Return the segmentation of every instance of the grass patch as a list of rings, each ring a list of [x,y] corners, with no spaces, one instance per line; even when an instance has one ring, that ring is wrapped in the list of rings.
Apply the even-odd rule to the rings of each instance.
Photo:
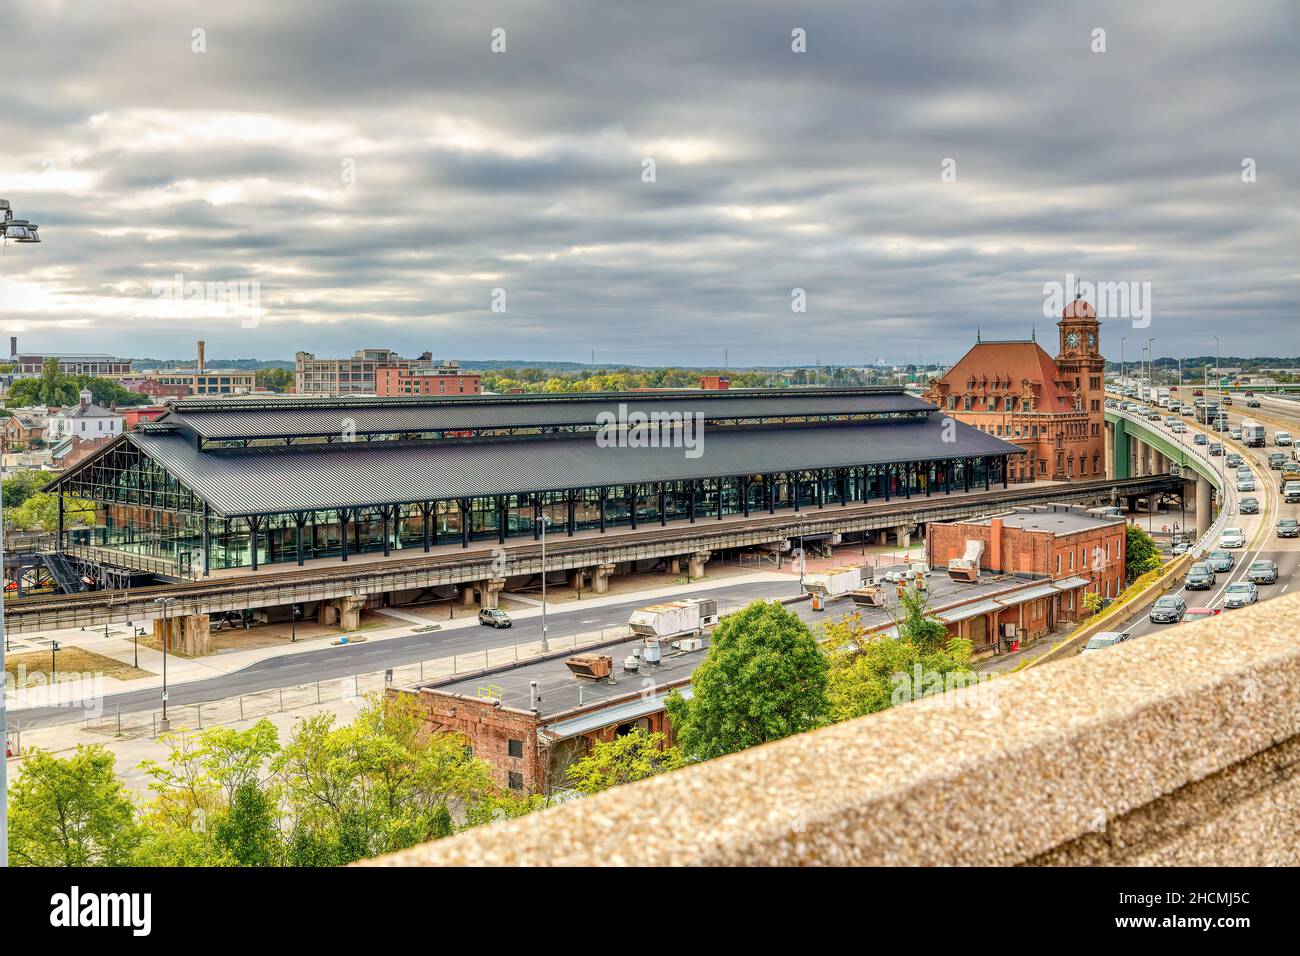
[[[132,680],[153,676],[151,672],[100,654],[75,647],[66,647],[59,650],[55,657],[55,682],[79,679],[86,674],[96,674],[119,680]],[[50,682],[51,655],[47,650],[5,656],[5,672],[12,677],[16,690],[30,686],[47,686]]]

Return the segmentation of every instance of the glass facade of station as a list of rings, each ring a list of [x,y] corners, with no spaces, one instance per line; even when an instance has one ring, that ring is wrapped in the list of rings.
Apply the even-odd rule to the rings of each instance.
[[[544,519],[550,536],[819,508],[882,500],[950,493],[1005,484],[1006,461],[1002,456],[876,465],[576,489],[251,516],[222,516],[136,447],[125,441],[63,480],[61,494],[93,502],[96,516],[93,527],[68,531],[68,546],[101,549],[158,563],[160,572],[194,577],[208,571],[377,553],[392,554],[448,545],[538,538]]]

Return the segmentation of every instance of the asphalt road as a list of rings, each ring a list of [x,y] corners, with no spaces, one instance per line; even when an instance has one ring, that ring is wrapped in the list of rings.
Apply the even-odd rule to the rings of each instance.
[[[1276,584],[1258,586],[1259,602],[1290,592],[1300,578],[1300,539],[1284,539],[1276,537],[1276,524],[1280,517],[1300,518],[1300,504],[1288,504],[1282,501],[1279,491],[1279,471],[1268,469],[1267,458],[1269,453],[1281,451],[1290,455],[1291,448],[1279,448],[1272,443],[1275,426],[1265,423],[1267,444],[1262,448],[1250,448],[1229,439],[1226,432],[1217,436],[1225,444],[1225,453],[1238,452],[1255,474],[1256,491],[1236,493],[1233,469],[1227,470],[1231,489],[1227,526],[1240,527],[1245,533],[1247,547],[1233,551],[1235,563],[1231,572],[1218,574],[1215,586],[1209,590],[1187,590],[1181,587],[1173,593],[1183,598],[1190,607],[1223,608],[1224,593],[1230,583],[1245,579],[1246,569],[1253,560],[1271,559],[1279,566],[1279,578]],[[1235,514],[1235,498],[1252,494],[1262,505],[1258,516]],[[1245,399],[1234,397],[1235,404],[1227,408],[1230,425],[1238,426],[1255,411],[1244,407]],[[1153,624],[1144,616],[1136,622],[1133,632],[1137,636],[1178,626],[1166,624]],[[1190,431],[1182,437],[1190,444],[1194,430],[1203,430],[1196,422],[1184,420]],[[1272,417],[1291,418],[1270,408],[1259,409]],[[1225,609],[1223,613],[1235,613]]]
[[[475,626],[416,634],[277,656],[221,676],[169,685],[168,704],[177,707],[325,680],[337,679],[447,656],[536,641],[542,637],[540,616],[520,619],[509,630]],[[648,603],[644,596],[600,607],[568,607],[547,613],[550,639],[626,624],[631,611]],[[728,585],[685,593],[680,596],[716,598],[720,606],[744,603],[761,598],[798,594],[797,579]],[[48,726],[82,719],[81,707],[38,707],[17,709],[10,705],[8,720],[25,728]],[[103,702],[104,711],[138,712],[161,707],[159,686],[107,696]],[[799,612],[812,620],[807,604],[798,605]]]

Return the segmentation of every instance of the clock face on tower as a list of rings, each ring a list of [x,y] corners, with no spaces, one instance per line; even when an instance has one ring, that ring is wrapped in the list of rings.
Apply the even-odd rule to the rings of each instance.
[[[1065,343],[1068,348],[1073,349],[1078,347],[1080,340],[1079,333],[1072,331],[1065,336]]]
[[[1097,341],[1096,333],[1090,332],[1088,335],[1088,344],[1090,349],[1094,350],[1096,349]]]

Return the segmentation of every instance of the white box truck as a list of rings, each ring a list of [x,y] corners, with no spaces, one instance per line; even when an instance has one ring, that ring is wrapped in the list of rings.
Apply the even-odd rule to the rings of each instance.
[[[629,619],[629,626],[635,635],[663,640],[689,635],[699,635],[705,628],[718,624],[717,602],[713,599],[697,599],[693,598],[647,606],[633,611]]]
[[[1244,444],[1250,447],[1264,447],[1266,443],[1266,435],[1264,426],[1251,420],[1245,420],[1242,424],[1242,434],[1241,439]]]

